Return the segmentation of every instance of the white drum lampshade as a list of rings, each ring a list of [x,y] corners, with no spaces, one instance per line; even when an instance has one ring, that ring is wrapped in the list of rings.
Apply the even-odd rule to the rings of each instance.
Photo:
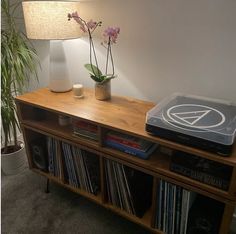
[[[81,37],[81,31],[79,25],[74,21],[68,21],[68,14],[76,11],[79,12],[79,2],[71,1],[26,1],[22,3],[27,37],[30,39],[51,40],[63,40],[77,38]],[[62,44],[58,41],[56,42],[50,41],[50,78],[49,87],[51,91],[58,92],[64,92],[68,91],[72,89],[72,84],[68,74],[66,61],[64,52]],[[61,71],[57,71],[58,68]],[[52,44],[56,43],[56,45]]]

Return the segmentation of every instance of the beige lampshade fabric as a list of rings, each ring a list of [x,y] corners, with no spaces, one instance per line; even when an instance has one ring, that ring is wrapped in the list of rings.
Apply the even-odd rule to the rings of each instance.
[[[25,1],[22,3],[25,22],[27,37],[31,39],[40,39],[49,40],[78,38],[82,34],[79,26],[74,20],[68,21],[67,14],[77,11],[79,14],[79,2],[67,1]]]

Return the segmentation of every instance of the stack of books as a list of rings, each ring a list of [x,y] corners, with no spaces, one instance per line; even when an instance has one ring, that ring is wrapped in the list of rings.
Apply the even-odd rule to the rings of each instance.
[[[155,220],[155,227],[161,230],[167,234],[185,234],[187,231],[189,211],[196,197],[196,193],[186,190],[181,187],[167,182],[161,179],[158,187],[157,198],[157,206],[156,211],[157,209]]]
[[[140,217],[142,217],[147,210],[151,204],[152,192],[152,188],[153,180],[151,176],[123,165],[119,163],[109,160],[105,160],[105,171],[107,191],[108,202],[124,210],[130,214]]]
[[[193,179],[204,183],[224,190],[228,190],[229,186],[230,179],[232,174],[232,167],[225,165],[219,163],[208,159],[202,158],[198,156],[186,153],[180,151],[176,151],[172,156],[170,167],[171,170],[175,172],[186,176]]]
[[[98,129],[97,125],[81,120],[75,120],[75,118],[72,122],[73,127],[73,131],[74,135],[79,136],[85,137],[93,140],[98,141]]]
[[[157,148],[157,144],[141,139],[137,137],[120,133],[118,132],[110,131],[106,133],[105,140],[105,145],[106,145],[112,148],[117,149],[121,151],[129,154],[134,155],[143,159],[147,159],[155,150]]]
[[[63,158],[64,163],[65,167],[65,175],[66,179],[71,186],[78,188],[80,188],[88,192],[96,195],[99,192],[100,188],[100,177],[99,160],[98,156],[86,151],[82,150],[77,147],[62,142]]]
[[[47,143],[48,161],[48,170],[50,174],[61,179],[63,178],[63,173],[62,166],[60,162],[59,154],[58,149],[59,141],[56,140],[56,139],[49,137],[47,137]]]

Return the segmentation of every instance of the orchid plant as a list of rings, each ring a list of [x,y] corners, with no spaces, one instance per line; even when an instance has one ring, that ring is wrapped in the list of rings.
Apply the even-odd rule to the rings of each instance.
[[[106,48],[106,60],[105,73],[103,74],[99,68],[97,57],[92,35],[96,29],[102,25],[102,21],[96,22],[91,19],[91,20],[87,22],[79,16],[77,12],[73,12],[75,13],[69,13],[68,16],[68,20],[74,19],[79,25],[81,30],[85,33],[88,33],[89,39],[89,47],[90,55],[89,53],[90,62],[89,64],[85,64],[85,68],[89,71],[90,75],[91,78],[96,82],[100,83],[104,83],[114,78],[115,78],[114,62],[113,60],[112,51],[111,46],[117,42],[118,35],[120,32],[120,28],[118,27],[108,27],[103,33],[104,40],[101,44]],[[108,73],[109,61],[111,62],[112,73],[110,74]]]

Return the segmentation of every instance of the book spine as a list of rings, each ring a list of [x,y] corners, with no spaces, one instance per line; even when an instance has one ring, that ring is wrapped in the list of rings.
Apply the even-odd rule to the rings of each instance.
[[[106,139],[112,141],[128,146],[138,149],[141,149],[141,146],[138,144],[134,142],[128,141],[119,137],[118,137],[114,135],[108,135],[107,134]]]
[[[80,136],[84,137],[97,141],[98,139],[98,135],[91,132],[85,131],[86,130],[76,129],[78,130],[74,130],[74,135],[76,136]]]
[[[131,144],[126,141],[115,139],[109,136],[108,135],[105,139],[105,141],[109,141],[115,143],[113,144],[118,144],[125,147],[129,147],[130,149],[137,150],[141,152],[147,152],[151,146],[154,144],[150,142],[147,146],[142,148],[141,146],[136,147],[136,145]]]
[[[146,140],[141,139],[137,137],[132,136],[118,133],[119,132],[108,132],[106,135],[108,138],[121,143],[125,145],[126,145],[139,149],[146,149],[149,145],[150,147],[151,142],[150,142]]]
[[[73,123],[73,127],[76,128],[78,128],[89,131],[94,132],[94,133],[98,131],[98,129],[96,125],[94,125],[84,122],[80,122],[82,121],[78,122],[74,121]]]
[[[153,147],[151,147],[149,151],[145,152],[144,152],[137,150],[134,149],[127,146],[124,146],[114,142],[110,141],[105,141],[105,143],[106,145],[119,150],[126,153],[136,156],[140,157],[141,158],[146,159],[155,149],[156,148],[154,144]]]

